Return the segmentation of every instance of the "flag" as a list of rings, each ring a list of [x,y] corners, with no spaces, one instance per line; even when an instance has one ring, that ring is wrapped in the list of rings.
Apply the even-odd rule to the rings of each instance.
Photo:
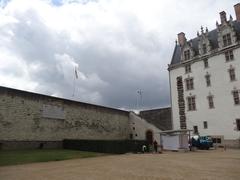
[[[77,80],[78,78],[77,68],[75,66],[75,76]]]

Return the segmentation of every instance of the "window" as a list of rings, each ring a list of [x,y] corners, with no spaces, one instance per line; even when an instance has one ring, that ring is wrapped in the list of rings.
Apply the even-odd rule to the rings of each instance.
[[[238,131],[240,131],[240,119],[236,119],[236,126]]]
[[[214,96],[210,95],[207,97],[209,106],[210,109],[214,108],[214,104],[213,97]]]
[[[239,95],[239,91],[237,90],[235,90],[231,93],[233,93],[233,97],[235,105],[239,105],[240,103]]]
[[[221,138],[211,138],[213,139],[213,143],[216,143],[221,144]]]
[[[225,56],[226,62],[227,62],[234,59],[234,55],[232,50],[228,51],[225,52]]]
[[[203,44],[202,46],[203,54],[206,54],[207,52],[207,48],[206,44]]]
[[[230,80],[233,81],[237,80],[236,79],[235,70],[234,68],[230,68],[229,71]]]
[[[184,60],[189,60],[190,58],[190,50],[186,50],[185,52],[184,50]]]
[[[223,43],[224,47],[225,47],[232,44],[230,32],[229,34],[223,35]]]
[[[189,96],[191,97],[187,97],[188,106],[188,110],[191,111],[197,110],[196,109],[195,96]]]
[[[203,123],[204,129],[208,129],[208,125],[207,121],[204,121]]]
[[[204,67],[207,68],[209,67],[208,60],[209,59],[205,59],[203,60],[204,64]]]
[[[198,126],[193,126],[193,128],[194,132],[192,133],[197,134],[198,134]]]
[[[194,87],[193,78],[189,78],[185,79],[186,86],[186,90],[190,90],[194,89]]]
[[[205,74],[206,83],[207,87],[211,86],[211,84],[210,75],[208,73],[206,76]]]
[[[191,71],[191,65],[189,64],[188,63],[185,67],[185,73],[190,73]]]

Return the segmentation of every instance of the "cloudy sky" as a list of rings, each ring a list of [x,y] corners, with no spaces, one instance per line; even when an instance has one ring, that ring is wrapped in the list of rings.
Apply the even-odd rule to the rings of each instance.
[[[238,0],[201,0],[196,1],[190,0],[73,0],[0,0],[0,86],[4,86],[50,95],[118,108],[131,110],[139,108],[146,109],[170,106],[170,101],[167,66],[170,62],[177,35],[181,31],[185,32],[188,39],[194,38],[201,26],[206,27],[210,30],[215,28],[215,23],[219,18],[219,11],[226,10],[228,17],[231,13],[235,19],[233,6]],[[78,77],[74,82],[74,67],[77,67]],[[142,89],[142,103],[140,103],[140,97],[137,91]],[[76,89],[73,97],[74,85]]]

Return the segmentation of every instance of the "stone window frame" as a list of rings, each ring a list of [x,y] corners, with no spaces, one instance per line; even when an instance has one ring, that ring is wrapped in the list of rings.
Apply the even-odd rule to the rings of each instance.
[[[191,96],[193,95],[187,97],[187,103],[188,111],[196,111],[196,96]]]
[[[191,58],[191,54],[190,49],[186,49],[188,50],[184,50],[183,54],[184,56],[184,60],[190,60]]]
[[[208,122],[207,121],[203,121],[203,127],[204,129],[208,129]]]
[[[225,56],[226,63],[227,62],[235,60],[234,59],[234,57],[233,50],[229,50],[224,52]]]
[[[195,89],[194,88],[194,78],[193,77],[189,77],[185,79],[185,86],[187,91]]]
[[[191,64],[186,64],[185,67],[185,74],[191,73],[192,72],[191,69]]]
[[[226,33],[228,34],[224,34],[222,37],[223,41],[223,47],[226,47],[233,44],[232,43],[231,33]]]
[[[240,97],[239,93],[240,95],[240,90],[236,90],[236,89],[232,91],[233,98],[234,104],[235,105],[240,105]]]
[[[210,94],[210,95],[207,96],[208,104],[209,109],[214,109],[215,108],[214,103],[214,99],[213,101],[214,97],[214,96]]]
[[[206,86],[209,87],[211,86],[211,77],[210,79],[211,75],[207,73],[205,76]]]
[[[209,68],[209,65],[208,58],[204,58],[206,59],[203,59],[204,64],[204,68]]]
[[[235,68],[232,66],[230,66],[230,68],[228,70],[230,81],[236,81],[236,75]]]

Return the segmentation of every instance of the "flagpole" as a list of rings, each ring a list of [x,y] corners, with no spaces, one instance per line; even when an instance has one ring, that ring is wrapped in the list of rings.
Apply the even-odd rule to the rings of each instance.
[[[76,81],[75,72],[75,68],[74,70],[74,75],[73,86],[73,90],[72,97],[74,97],[75,91]]]
[[[73,98],[75,94],[76,84],[76,80],[78,77],[77,69],[78,68],[74,67],[74,77],[73,88],[73,92],[72,96]]]

